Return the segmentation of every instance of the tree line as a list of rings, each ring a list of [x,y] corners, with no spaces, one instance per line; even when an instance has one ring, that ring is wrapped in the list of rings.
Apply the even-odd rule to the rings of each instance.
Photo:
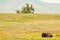
[[[27,6],[22,7],[21,12],[20,10],[16,10],[16,13],[34,13],[35,10],[34,9],[32,3],[31,5],[27,4],[25,5]]]

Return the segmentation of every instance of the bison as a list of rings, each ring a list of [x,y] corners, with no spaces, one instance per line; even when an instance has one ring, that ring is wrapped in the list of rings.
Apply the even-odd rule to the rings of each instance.
[[[44,32],[40,35],[43,37],[53,37],[53,35],[49,33],[44,33]]]

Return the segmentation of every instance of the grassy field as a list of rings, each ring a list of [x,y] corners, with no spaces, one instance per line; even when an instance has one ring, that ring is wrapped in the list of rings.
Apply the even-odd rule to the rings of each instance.
[[[0,14],[0,40],[60,40],[60,14]],[[51,38],[42,38],[41,35],[42,32],[48,32],[53,34],[53,37]]]

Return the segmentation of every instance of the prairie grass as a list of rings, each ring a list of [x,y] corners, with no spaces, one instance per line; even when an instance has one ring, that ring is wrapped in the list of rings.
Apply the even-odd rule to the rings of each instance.
[[[0,14],[0,40],[60,40],[60,14]],[[41,35],[42,32],[47,32],[52,33],[53,37],[51,38],[42,38]]]

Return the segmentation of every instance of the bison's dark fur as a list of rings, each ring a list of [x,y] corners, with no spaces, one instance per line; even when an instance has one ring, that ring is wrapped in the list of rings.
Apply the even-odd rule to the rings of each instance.
[[[52,37],[52,34],[48,33],[42,33],[41,36],[44,37]]]

